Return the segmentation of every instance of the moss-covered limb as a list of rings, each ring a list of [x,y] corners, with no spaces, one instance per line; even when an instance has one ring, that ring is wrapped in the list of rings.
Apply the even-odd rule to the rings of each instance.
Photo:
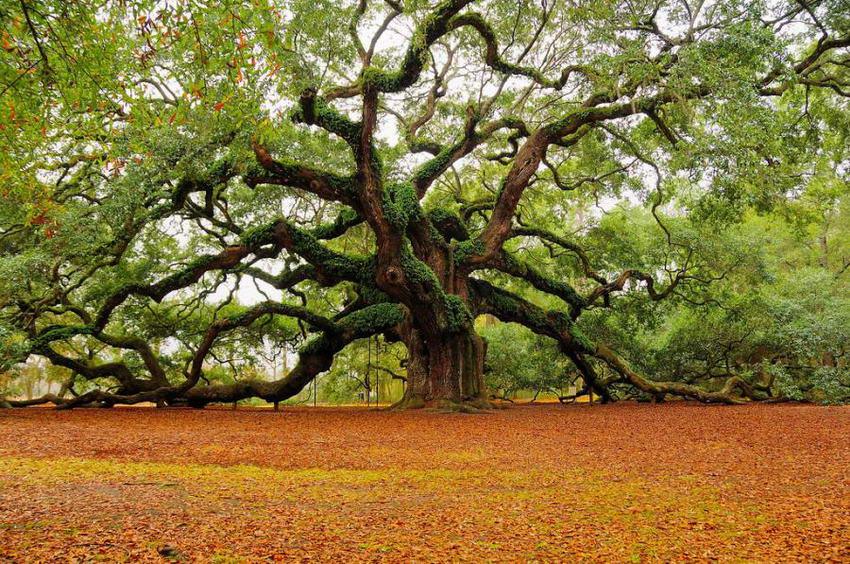
[[[171,195],[171,199],[174,209],[178,209],[185,204],[189,195],[196,192],[205,192],[210,193],[218,187],[224,184],[237,175],[238,171],[233,162],[232,157],[228,155],[212,163],[201,176],[195,176],[185,177],[180,180],[175,187]]]
[[[315,194],[324,199],[354,205],[356,201],[357,183],[355,178],[350,176],[342,176],[312,168],[300,163],[279,161],[273,158],[266,148],[258,144],[254,144],[253,149],[257,159],[267,174],[245,176],[245,182],[252,187],[259,184],[273,184],[294,187]]]
[[[719,391],[707,391],[695,386],[678,382],[664,382],[649,380],[631,369],[613,350],[586,337],[568,317],[557,312],[548,312],[507,291],[498,288],[483,280],[471,279],[470,285],[474,292],[479,312],[491,314],[504,321],[520,323],[535,332],[558,340],[563,351],[571,357],[590,383],[596,380],[595,392],[604,397],[607,388],[606,383],[595,377],[592,367],[581,369],[585,363],[584,356],[591,356],[604,362],[621,377],[621,381],[629,384],[642,391],[658,397],[668,394],[709,403],[740,403],[750,400],[761,400],[769,398],[769,392],[765,386],[750,383],[736,375],[728,380]]]
[[[453,259],[456,266],[460,268],[467,264],[474,258],[482,255],[485,251],[484,242],[478,237],[472,237],[474,238],[458,242],[454,245],[453,252]]]
[[[179,392],[179,388],[154,386],[150,389],[134,392],[115,393],[99,389],[92,390],[78,396],[68,398],[56,396],[46,396],[39,399],[38,403],[54,403],[58,409],[71,409],[75,407],[88,406],[110,407],[119,404],[131,405],[146,402],[159,402],[173,398]]]
[[[430,185],[454,163],[468,154],[483,140],[474,130],[478,120],[473,109],[469,107],[467,116],[464,137],[454,144],[443,147],[433,158],[421,165],[413,173],[411,179],[418,198],[422,198]]]
[[[353,339],[361,338],[391,329],[403,321],[406,315],[406,309],[398,303],[379,303],[364,307],[340,319],[337,324],[345,331],[350,331]]]
[[[666,394],[693,399],[707,403],[741,403],[751,400],[769,399],[769,391],[766,386],[751,383],[738,376],[730,377],[719,391],[708,391],[686,383],[656,381],[650,380],[631,369],[628,364],[607,346],[594,342],[587,338],[567,316],[544,310],[511,293],[496,287],[484,280],[470,279],[470,286],[473,290],[479,313],[489,313],[504,321],[520,323],[535,332],[558,340],[562,350],[572,358],[583,374],[582,365],[586,363],[585,356],[591,356],[600,360],[621,376],[621,381],[655,397],[662,397]],[[594,391],[602,396],[607,388],[606,383],[596,378],[598,386]],[[594,374],[590,365],[587,376],[593,382]]]
[[[88,379],[112,377],[119,381],[124,390],[139,390],[161,385],[167,385],[167,378],[164,370],[152,348],[144,339],[128,335],[114,335],[105,333],[90,325],[73,325],[65,326],[55,325],[43,329],[36,337],[31,340],[26,351],[26,356],[33,353],[45,356],[54,364],[68,368]],[[123,362],[93,363],[88,359],[78,360],[59,354],[49,345],[56,341],[64,341],[80,335],[90,336],[104,344],[121,349],[132,350],[138,353],[150,375],[150,379],[137,378]]]
[[[470,4],[472,0],[444,0],[430,14],[423,18],[415,30],[399,68],[394,71],[387,71],[370,67],[363,74],[357,84],[346,87],[333,89],[327,94],[331,97],[348,97],[358,95],[366,88],[373,88],[380,92],[399,92],[414,84],[419,78],[428,61],[427,52],[431,45],[444,35],[462,27],[469,26],[476,30],[486,43],[485,63],[496,71],[508,74],[526,76],[542,86],[559,89],[563,87],[573,73],[590,72],[587,68],[581,65],[576,65],[565,68],[557,79],[548,79],[535,69],[516,65],[503,60],[500,56],[495,35],[491,27],[479,14],[471,13],[458,15],[459,11]]]
[[[401,264],[405,276],[409,302],[406,301],[417,314],[417,323],[431,332],[442,333],[458,333],[469,329],[472,325],[473,318],[467,306],[459,296],[445,292],[434,272],[428,265],[416,258],[410,250],[406,249],[403,253]]]
[[[566,115],[544,126],[541,131],[547,138],[550,143],[560,142],[564,138],[577,133],[583,127],[597,123],[635,115],[652,113],[665,104],[680,103],[684,100],[701,98],[711,93],[706,86],[700,86],[687,93],[679,92],[663,91],[653,96],[634,97],[630,100],[620,103],[613,103],[628,93],[628,89],[616,93],[604,92],[595,94],[588,99],[577,109],[571,111]]]
[[[336,135],[345,141],[353,148],[359,147],[363,124],[353,121],[330,106],[324,98],[318,95],[315,89],[309,88],[302,91],[299,101],[299,108],[292,116],[293,121],[297,123],[305,123],[309,125],[317,125],[327,131]]]
[[[614,351],[602,344],[596,344],[593,356],[603,361],[613,370],[621,376],[623,382],[630,384],[639,390],[655,397],[662,397],[667,394],[697,400],[704,403],[716,403],[737,404],[768,399],[770,398],[769,391],[766,387],[748,382],[739,376],[733,376],[726,380],[722,388],[716,391],[707,391],[693,385],[677,382],[656,381],[647,379],[636,372],[618,355]]]
[[[416,293],[428,296],[433,296],[442,291],[442,287],[434,271],[425,263],[416,257],[409,243],[406,242],[401,249],[400,264],[408,286]]]
[[[56,341],[67,340],[79,335],[92,335],[98,332],[94,326],[90,325],[52,325],[42,329],[37,336],[30,340],[29,344],[29,348],[34,351],[38,351]]]
[[[567,349],[563,351],[569,357],[580,373],[587,389],[597,394],[600,398],[602,403],[609,403],[614,400],[607,382],[599,377],[594,367],[585,357],[583,352],[573,349]]]
[[[166,374],[156,354],[146,340],[139,337],[128,335],[113,335],[102,332],[99,332],[94,336],[100,341],[112,347],[135,351],[143,361],[148,372],[151,376],[151,381],[161,385],[167,385],[168,382]]]
[[[139,211],[125,226],[126,232],[120,234],[115,238],[121,242],[131,239],[144,226],[162,219],[174,212],[184,208],[189,201],[188,197],[193,193],[202,192],[206,194],[204,208],[211,216],[213,201],[226,186],[229,181],[244,172],[244,164],[241,160],[241,155],[237,157],[234,152],[228,151],[225,155],[209,164],[205,170],[184,175],[171,189],[169,181],[165,181],[163,188],[171,191],[167,201],[163,202],[161,193],[155,193],[141,205]],[[231,135],[223,142],[219,141],[215,144],[216,148],[223,148],[233,140]]]
[[[458,214],[445,208],[435,208],[428,211],[426,215],[433,226],[445,241],[450,241],[453,239],[459,241],[467,241],[469,238],[469,233],[467,227]]]
[[[422,217],[422,209],[413,187],[410,183],[405,182],[388,186],[381,194],[381,203],[384,219],[400,233],[404,233],[410,223]]]
[[[318,235],[327,236],[327,231],[322,227],[312,230],[302,229],[283,219],[278,219],[243,232],[241,238],[243,246],[254,250],[265,245],[277,245],[299,256],[311,264],[316,270],[308,272],[315,280],[345,280],[365,284],[374,284],[375,262],[373,257],[348,255],[331,250],[320,242]],[[308,271],[303,270],[297,276],[307,275]]]
[[[215,322],[208,328],[200,345],[193,356],[186,380],[179,388],[180,393],[187,391],[196,385],[201,375],[203,364],[206,358],[220,334],[241,327],[249,326],[258,318],[268,314],[276,314],[285,315],[302,319],[314,326],[334,334],[338,332],[339,328],[337,324],[304,308],[276,302],[264,302],[244,310],[238,314],[223,318]]]
[[[337,324],[341,330],[326,332],[314,337],[305,343],[299,350],[299,356],[332,355],[354,339],[369,336],[391,328],[402,321],[404,317],[404,311],[402,307],[396,304],[379,304],[358,310],[339,320]]]
[[[285,248],[302,257],[318,269],[317,278],[324,276],[329,280],[339,279],[368,284],[374,283],[374,262],[373,258],[348,256],[331,250],[321,244],[313,233],[296,227],[283,220],[277,220],[244,231],[240,236],[241,244],[227,247],[217,254],[201,255],[176,272],[151,285],[131,284],[122,288],[105,300],[93,323],[94,330],[100,331],[106,326],[113,311],[131,295],[145,296],[160,302],[167,294],[195,283],[207,272],[214,270],[226,270],[236,268],[245,257],[267,245],[275,245]]]
[[[509,238],[522,236],[529,237],[534,237],[557,245],[575,254],[579,260],[582,270],[586,276],[604,285],[609,283],[606,279],[600,275],[590,266],[590,262],[588,257],[584,250],[578,245],[549,231],[543,229],[530,227],[515,227],[510,233]]]
[[[458,296],[447,294],[434,270],[426,263],[417,257],[409,241],[405,240],[400,248],[397,266],[393,266],[393,279],[392,284],[401,289],[399,295],[394,295],[395,299],[410,307],[417,317],[417,323],[429,331],[441,331],[456,332],[470,326],[472,317],[467,307]]]
[[[340,330],[322,333],[306,343],[299,351],[298,364],[283,378],[272,382],[248,381],[225,385],[195,386],[173,400],[198,407],[214,402],[231,402],[252,397],[258,397],[272,402],[285,400],[297,394],[320,373],[330,369],[334,356],[354,340],[391,330],[405,319],[406,310],[397,304],[384,303],[366,307],[342,318],[337,325]]]
[[[206,331],[200,344],[194,354],[186,374],[185,381],[168,392],[169,397],[177,397],[184,394],[197,385],[202,373],[204,363],[219,336],[223,333],[242,327],[247,327],[259,318],[267,314],[284,315],[299,318],[324,331],[324,335],[328,335],[332,338],[346,329],[332,321],[302,307],[276,302],[267,301],[248,308],[237,314],[220,319],[213,323]]]
[[[356,297],[352,300],[341,310],[332,317],[333,321],[337,323],[346,318],[371,306],[377,305],[388,304],[396,305],[389,296],[373,287],[363,285],[359,285],[355,287]],[[379,315],[375,315],[371,313],[366,313],[362,315],[371,316],[376,319],[382,317]],[[356,315],[351,321],[357,321]],[[387,330],[394,334],[394,331]],[[385,335],[390,334],[385,331]]]
[[[118,382],[120,386],[119,392],[126,394],[152,390],[162,386],[162,381],[157,377],[149,378],[140,378],[135,375],[124,362],[118,361],[102,363],[94,362],[87,358],[79,359],[69,357],[61,354],[48,345],[32,352],[45,357],[54,365],[63,367],[88,380],[94,380],[102,378],[111,378]]]
[[[293,287],[301,282],[308,280],[318,280],[320,277],[315,267],[309,264],[307,265],[300,265],[293,269],[287,269],[277,274],[273,274],[256,267],[246,267],[241,272],[262,281],[279,290],[286,290]]]
[[[492,28],[480,14],[471,12],[453,17],[448,26],[449,30],[453,30],[468,26],[473,28],[485,42],[485,50],[484,57],[486,64],[498,72],[510,75],[524,76],[546,88],[552,88],[560,90],[574,73],[594,74],[591,68],[583,65],[572,65],[564,68],[557,79],[549,79],[538,70],[534,68],[513,64],[501,58],[495,33]]]
[[[340,330],[337,324],[325,317],[315,313],[304,307],[272,301],[265,301],[244,309],[239,313],[230,315],[215,322],[212,327],[219,333],[250,325],[259,318],[265,315],[281,315],[301,319],[316,329],[331,332]]]
[[[43,405],[49,403],[56,405],[60,405],[65,402],[68,398],[54,394],[46,394],[39,397],[26,400],[16,400],[12,399],[8,400],[4,400],[0,397],[0,408],[7,407],[17,408],[34,406],[39,405]]]
[[[564,340],[572,342],[572,337],[569,330],[573,324],[571,319],[563,313],[545,310],[513,293],[498,287],[484,280],[471,278],[469,284],[472,291],[476,307],[477,313],[486,313],[494,316],[503,321],[517,323],[522,325],[541,335],[547,336],[559,341]]]
[[[444,146],[441,144],[434,141],[421,139],[410,140],[408,144],[408,148],[411,153],[429,153],[434,156],[438,155],[443,150]]]
[[[451,294],[443,294],[441,297],[443,315],[439,322],[440,328],[448,333],[461,333],[473,326],[473,317],[467,306],[459,296]]]
[[[308,230],[301,229],[284,220],[277,220],[268,225],[270,241],[301,257],[315,267],[319,274],[334,279],[346,280],[357,283],[370,285],[375,283],[375,258],[371,257],[348,255],[334,251],[323,245],[315,235]]]
[[[509,253],[503,251],[492,260],[487,263],[488,266],[527,282],[537,289],[541,291],[560,298],[570,306],[575,316],[588,303],[568,284],[548,277],[532,266],[517,259]]]
[[[405,318],[405,309],[395,304],[382,304],[367,307],[343,318],[337,323],[315,314],[304,308],[273,302],[265,302],[246,309],[242,312],[219,320],[208,329],[198,350],[195,354],[185,382],[175,386],[159,386],[136,393],[112,393],[102,390],[94,390],[75,398],[43,397],[30,404],[52,402],[62,408],[96,404],[109,405],[161,401],[176,405],[186,404],[200,407],[208,403],[234,401],[251,397],[258,397],[272,401],[281,401],[296,394],[319,373],[330,368],[334,355],[353,340],[391,329]],[[299,362],[285,378],[272,382],[250,381],[226,385],[198,386],[204,360],[221,333],[249,325],[262,316],[267,314],[286,315],[300,318],[325,331],[305,345],[299,353]]]
[[[312,230],[312,234],[318,239],[322,240],[333,239],[345,234],[351,228],[363,223],[363,217],[353,209],[347,208],[342,210],[332,222],[323,223]]]
[[[430,46],[449,31],[448,24],[451,18],[473,0],[445,0],[436,6],[434,10],[420,21],[407,48],[399,69],[392,71],[381,70],[373,67],[368,68],[361,77],[355,91],[361,91],[366,88],[373,88],[380,92],[399,92],[414,84],[418,79],[428,60],[427,54]]]
[[[510,149],[495,153],[490,154],[485,157],[489,160],[496,161],[504,165],[509,165],[511,160],[515,157],[519,149],[519,141],[520,139],[529,135],[528,131],[517,130],[507,137],[507,141],[510,146]]]
[[[131,284],[123,287],[107,298],[95,318],[93,325],[96,330],[101,330],[106,326],[113,311],[132,295],[146,296],[156,301],[161,301],[167,294],[195,283],[207,272],[214,270],[224,270],[236,267],[240,261],[266,242],[253,229],[242,234],[243,240],[247,238],[252,244],[235,245],[227,247],[217,254],[213,255],[202,255],[189,262],[186,266],[174,273],[151,285]]]

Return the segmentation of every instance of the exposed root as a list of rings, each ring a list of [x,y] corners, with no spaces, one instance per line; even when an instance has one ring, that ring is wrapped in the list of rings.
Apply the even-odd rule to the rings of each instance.
[[[426,407],[426,403],[423,398],[417,397],[403,397],[403,398],[388,408],[391,410],[393,410],[421,409]]]

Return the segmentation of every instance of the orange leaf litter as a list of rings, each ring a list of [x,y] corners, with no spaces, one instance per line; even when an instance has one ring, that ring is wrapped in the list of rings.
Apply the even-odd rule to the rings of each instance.
[[[675,403],[660,405],[567,406],[553,405],[519,406],[477,415],[409,411],[401,413],[352,408],[160,410],[149,408],[59,411],[40,409],[0,411],[0,561],[192,561],[229,563],[263,561],[386,562],[477,561],[657,562],[850,562],[850,408],[788,405],[723,407]]]

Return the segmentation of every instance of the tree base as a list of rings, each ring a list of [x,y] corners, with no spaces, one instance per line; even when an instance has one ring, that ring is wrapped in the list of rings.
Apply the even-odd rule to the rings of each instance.
[[[389,408],[394,410],[421,409],[446,413],[484,413],[496,409],[504,409],[504,406],[498,404],[483,398],[477,398],[460,401],[449,400],[445,399],[433,400],[428,400],[418,397],[404,398]]]

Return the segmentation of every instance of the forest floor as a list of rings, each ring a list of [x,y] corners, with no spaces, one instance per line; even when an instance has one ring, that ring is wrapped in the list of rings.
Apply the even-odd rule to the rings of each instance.
[[[255,409],[162,410],[139,408],[61,411],[44,409],[0,410],[0,561],[164,561],[160,549],[186,561],[470,561],[671,562],[850,562],[850,408],[788,405],[706,406],[678,403],[662,405],[525,405],[478,415],[410,411],[401,413],[353,408],[287,408],[277,412]]]

